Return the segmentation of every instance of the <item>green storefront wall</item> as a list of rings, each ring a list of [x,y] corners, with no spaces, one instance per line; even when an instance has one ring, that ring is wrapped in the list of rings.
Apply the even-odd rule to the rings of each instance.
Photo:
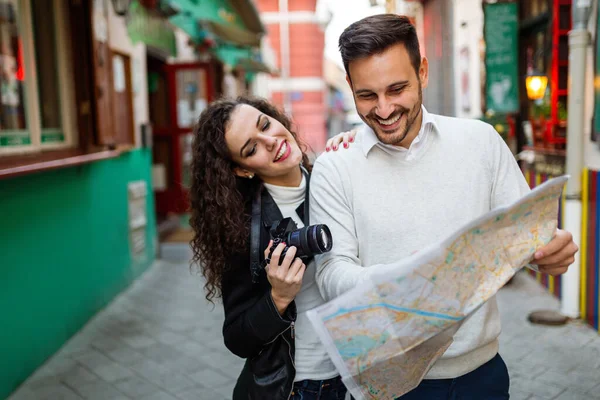
[[[0,355],[0,398],[5,398],[39,366],[55,352],[93,316],[150,266],[155,256],[156,229],[153,198],[150,184],[151,170],[151,150],[141,149],[126,153],[115,159],[0,181]],[[145,253],[133,259],[129,252],[127,183],[144,179],[148,184],[146,243]]]

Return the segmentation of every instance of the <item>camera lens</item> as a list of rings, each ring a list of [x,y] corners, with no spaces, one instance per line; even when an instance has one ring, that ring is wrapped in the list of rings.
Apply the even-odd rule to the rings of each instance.
[[[286,242],[288,246],[295,246],[297,249],[297,256],[300,257],[324,253],[331,250],[332,246],[332,238],[330,230],[326,225],[318,224],[305,227],[289,233],[288,238]]]
[[[320,241],[325,249],[326,248],[329,246],[329,237],[325,231],[326,230],[321,230],[320,233]]]
[[[326,225],[321,224],[315,225],[309,227],[310,232],[309,237],[309,245],[311,249],[314,254],[320,254],[331,250],[332,246],[332,237],[329,229]]]

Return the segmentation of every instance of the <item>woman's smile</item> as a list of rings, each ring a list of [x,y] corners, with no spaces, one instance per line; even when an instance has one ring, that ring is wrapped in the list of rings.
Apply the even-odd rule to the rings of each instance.
[[[287,140],[283,140],[281,144],[274,160],[274,162],[279,162],[283,161],[288,158],[288,157],[291,153],[291,148],[288,143]]]

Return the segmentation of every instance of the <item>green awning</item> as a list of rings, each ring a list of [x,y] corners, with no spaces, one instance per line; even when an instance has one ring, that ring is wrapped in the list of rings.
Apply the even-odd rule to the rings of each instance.
[[[257,12],[250,0],[168,0],[170,5],[180,12],[176,15],[169,18],[170,22],[179,27],[194,39],[199,40],[203,38],[203,31],[208,30],[218,37],[221,41],[250,46],[259,46],[261,37],[265,31]]]
[[[260,60],[260,56],[255,49],[244,47],[239,47],[228,45],[221,45],[213,50],[214,55],[222,62],[234,68],[240,68],[247,72],[256,72],[273,73],[273,71],[265,64]]]
[[[175,35],[171,26],[165,19],[155,14],[150,12],[144,7],[139,4],[137,0],[134,0],[130,6],[129,13],[126,24],[129,37],[134,44],[140,42],[161,50],[172,56],[176,56],[176,42]]]
[[[225,24],[216,23],[211,21],[206,21],[202,24],[205,28],[213,33],[221,39],[227,42],[245,46],[260,46],[261,34],[254,33],[244,29],[241,29],[237,27]]]
[[[249,58],[241,59],[238,65],[242,69],[247,72],[259,72],[272,74],[276,73],[268,67],[268,66],[261,61],[255,59]]]
[[[223,45],[218,47],[213,50],[215,56],[222,62],[232,67],[236,67],[242,58],[243,59],[252,57],[252,53],[250,49],[246,47],[238,47]]]

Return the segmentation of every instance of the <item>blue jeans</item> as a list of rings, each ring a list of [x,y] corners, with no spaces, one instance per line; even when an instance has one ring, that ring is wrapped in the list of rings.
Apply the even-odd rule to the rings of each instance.
[[[295,382],[290,400],[344,400],[347,391],[341,380],[340,376],[326,380],[306,380]]]
[[[505,400],[509,399],[509,377],[506,365],[498,353],[494,358],[489,361],[475,370],[469,373],[454,379],[444,379],[424,380],[412,391],[398,398],[397,400]]]

